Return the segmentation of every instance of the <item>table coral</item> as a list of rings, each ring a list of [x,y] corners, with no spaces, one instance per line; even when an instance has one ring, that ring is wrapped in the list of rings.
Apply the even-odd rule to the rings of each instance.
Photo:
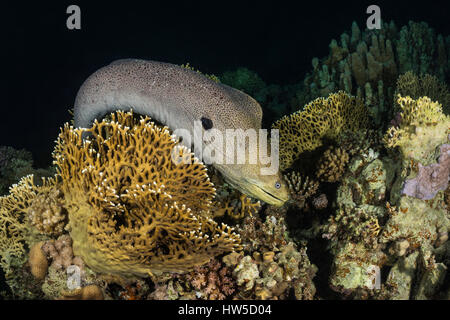
[[[299,157],[302,152],[314,150],[323,144],[323,139],[335,139],[345,131],[354,131],[367,128],[369,124],[369,120],[365,106],[361,100],[351,96],[342,91],[330,95],[326,98],[319,98],[306,105],[303,110],[298,111],[275,122],[272,126],[273,129],[278,129],[280,136],[280,166],[283,171],[289,168]]]
[[[185,148],[180,146],[166,127],[160,129],[147,117],[136,120],[131,112],[116,112],[110,120],[96,121],[91,129],[75,129],[66,124],[60,134],[53,154],[58,174],[61,178],[65,204],[69,215],[68,229],[73,240],[73,253],[82,257],[86,264],[95,271],[125,277],[144,277],[156,271],[184,272],[207,262],[215,255],[239,248],[239,236],[225,224],[219,225],[211,219],[210,207],[215,190],[207,175],[205,166],[200,162]]]

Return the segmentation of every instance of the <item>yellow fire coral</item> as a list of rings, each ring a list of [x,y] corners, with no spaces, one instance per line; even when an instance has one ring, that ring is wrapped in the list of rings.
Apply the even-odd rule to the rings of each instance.
[[[434,102],[428,97],[421,97],[415,100],[408,96],[404,97],[398,95],[398,103],[401,109],[401,121],[398,127],[394,126],[389,128],[383,140],[387,147],[393,148],[398,146],[405,158],[412,158],[413,160],[420,161],[424,166],[435,161],[435,147],[446,142],[450,127],[450,116],[443,114],[440,102]]]
[[[279,129],[280,139],[280,166],[282,170],[289,168],[302,152],[313,150],[321,146],[324,138],[334,139],[345,130],[350,130],[354,131],[367,127],[369,122],[367,110],[363,103],[360,99],[353,97],[342,91],[332,94],[327,98],[319,98],[306,105],[302,111],[298,111],[275,122],[272,127],[274,129]]]
[[[447,85],[434,76],[428,74],[417,76],[413,72],[409,71],[397,78],[397,88],[396,86],[395,98],[399,95],[404,96],[409,96],[414,99],[417,99],[423,96],[427,96],[433,101],[438,101],[442,104],[444,113],[449,115],[450,107],[450,92],[447,87]],[[399,109],[397,103],[394,109]]]
[[[222,217],[226,215],[233,219],[238,220],[242,219],[249,214],[251,216],[255,213],[262,207],[259,201],[255,202],[252,202],[251,198],[242,193],[236,192],[241,195],[236,194],[224,200],[222,205],[220,201],[214,201],[214,206],[213,213],[214,217]]]
[[[210,207],[215,190],[206,173],[206,167],[185,148],[179,145],[166,127],[160,129],[147,117],[136,120],[131,112],[112,114],[111,120],[96,121],[91,129],[75,129],[66,124],[59,136],[54,154],[58,174],[62,179],[62,187],[65,197],[65,205],[69,214],[69,228],[73,243],[74,254],[82,257],[86,264],[95,271],[126,277],[145,276],[156,271],[184,272],[207,262],[215,255],[240,248],[240,238],[231,228],[223,224],[219,225],[211,219]],[[172,161],[172,152],[185,161]]]
[[[26,260],[26,246],[30,247],[43,238],[39,233],[37,229],[33,228],[30,213],[30,208],[35,200],[52,188],[55,184],[55,179],[44,179],[42,186],[35,185],[33,181],[33,175],[29,175],[22,178],[18,183],[11,186],[9,195],[0,197],[0,264],[5,272],[7,273],[12,271],[11,266],[18,266]]]

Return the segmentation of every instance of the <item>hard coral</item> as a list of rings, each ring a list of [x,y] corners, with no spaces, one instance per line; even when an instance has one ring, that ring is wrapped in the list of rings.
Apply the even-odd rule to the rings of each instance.
[[[171,136],[167,128],[159,128],[147,117],[136,120],[132,113],[116,112],[110,120],[96,121],[91,129],[75,129],[66,124],[60,133],[54,153],[58,174],[61,178],[65,201],[69,216],[69,228],[75,255],[81,256],[87,265],[95,271],[118,275],[123,277],[146,276],[154,271],[184,272],[207,262],[216,255],[239,247],[240,239],[227,225],[219,225],[211,219],[210,207],[215,190],[207,175],[205,166]],[[176,159],[181,161],[172,161],[173,154]],[[86,135],[91,135],[86,139],[82,137]]]
[[[291,193],[291,197],[295,202],[301,208],[305,205],[305,201],[310,197],[314,195],[318,191],[319,183],[313,180],[308,177],[303,177],[299,172],[293,171],[283,176],[285,180]]]
[[[257,212],[261,207],[260,201],[252,202],[252,199],[244,194],[237,191],[222,201],[214,201],[213,206],[212,212],[214,217],[218,217],[227,216],[238,221],[248,215],[252,215]]]
[[[61,294],[60,300],[104,300],[104,297],[102,289],[96,285],[87,285],[87,286],[80,288],[72,290],[64,291]]]
[[[353,97],[342,91],[334,94],[330,94],[327,98],[319,98],[306,105],[302,111],[298,111],[275,122],[272,126],[273,129],[279,129],[280,137],[280,166],[282,170],[289,168],[299,157],[302,152],[314,150],[322,145],[324,139],[335,139],[345,131],[356,131],[368,127],[369,121],[366,109],[361,100]]]
[[[399,95],[404,96],[409,96],[413,99],[417,99],[423,96],[427,96],[433,101],[439,101],[442,105],[444,109],[447,108],[447,110],[444,110],[445,115],[450,113],[450,93],[446,84],[440,81],[437,77],[427,74],[418,76],[412,72],[408,71],[397,79],[397,86],[395,94],[395,98]],[[397,109],[400,109],[397,104],[396,103]]]
[[[383,24],[382,28],[378,30],[361,30],[355,22],[352,24],[351,31],[342,34],[338,40],[332,40],[330,44],[330,54],[322,59],[316,58],[312,59],[313,71],[305,77],[305,89],[302,96],[304,102],[326,95],[338,90],[343,90],[362,99],[373,117],[376,124],[381,125],[387,116],[391,113],[396,80],[399,75],[411,70],[417,74],[429,74],[437,76],[440,80],[444,80],[449,68],[450,42],[430,28],[426,23],[419,23],[411,21],[399,30],[393,22]]]
[[[42,233],[45,234],[55,236],[62,234],[67,221],[67,212],[63,206],[63,195],[60,189],[55,186],[49,186],[47,187],[41,188],[40,194],[32,201],[28,210],[28,214],[31,224]]]
[[[345,150],[341,148],[331,147],[324,152],[319,161],[316,174],[319,179],[324,182],[328,182],[333,183],[339,181],[345,171],[346,166],[349,160],[349,155]]]
[[[11,271],[11,267],[25,262],[26,254],[26,246],[30,247],[43,238],[39,233],[32,225],[30,218],[30,208],[33,201],[53,187],[56,183],[55,179],[44,179],[42,187],[35,185],[33,181],[33,175],[29,175],[20,179],[19,183],[15,184],[10,187],[10,194],[6,196],[0,197],[0,255],[1,257],[0,264],[7,274]]]
[[[423,165],[427,165],[435,161],[435,151],[436,147],[446,142],[448,133],[450,126],[450,116],[443,115],[441,103],[437,102],[433,102],[429,97],[421,97],[415,100],[410,97],[406,97],[398,96],[398,103],[401,108],[401,122],[399,127],[391,127],[385,135],[384,140],[385,145],[389,148],[399,147],[402,154],[405,159],[411,159],[419,162]]]
[[[46,257],[42,249],[43,242],[39,242],[32,247],[29,253],[29,263],[32,275],[38,280],[43,280],[45,277],[47,273],[48,267],[48,262]]]

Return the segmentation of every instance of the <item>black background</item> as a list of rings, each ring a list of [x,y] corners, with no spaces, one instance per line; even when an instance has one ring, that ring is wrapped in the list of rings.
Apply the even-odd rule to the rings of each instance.
[[[119,2],[81,1],[33,2],[3,2],[1,7],[2,57],[1,77],[2,81],[1,90],[0,145],[7,145],[32,151],[37,167],[50,164],[52,149],[61,125],[71,119],[67,110],[71,108],[79,86],[92,72],[116,59],[130,57],[156,60],[178,64],[189,63],[203,72],[217,74],[243,66],[255,71],[268,83],[288,84],[302,81],[305,75],[311,68],[311,58],[327,56],[329,42],[351,28],[352,21],[357,21],[360,27],[365,26],[367,5],[376,4],[381,7],[382,19],[386,21],[394,20],[398,28],[410,21],[425,21],[439,33],[450,36],[449,1],[422,1],[415,3],[411,1],[276,1],[272,2],[252,1],[185,1],[181,2],[161,1],[145,1],[139,2],[127,0]],[[67,30],[66,25],[66,9],[72,3],[81,7],[81,30]]]

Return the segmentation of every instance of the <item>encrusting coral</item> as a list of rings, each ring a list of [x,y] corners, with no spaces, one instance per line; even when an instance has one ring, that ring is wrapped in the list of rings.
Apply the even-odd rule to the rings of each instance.
[[[415,178],[406,180],[402,192],[404,194],[424,200],[431,200],[436,196],[437,192],[445,190],[449,186],[450,168],[450,144],[444,144],[440,146],[440,155],[437,163],[431,164],[424,166],[420,163],[418,163],[418,172]]]
[[[210,218],[210,207],[215,190],[207,175],[205,166],[201,163],[185,148],[180,146],[166,128],[159,128],[147,117],[136,120],[131,113],[118,112],[111,116],[111,120],[95,121],[91,129],[75,129],[66,124],[60,133],[54,153],[55,164],[62,181],[61,188],[65,196],[64,200],[69,216],[68,229],[73,240],[74,255],[81,256],[86,264],[95,271],[124,277],[145,276],[160,271],[184,272],[207,262],[215,255],[240,248],[240,237],[224,224],[219,225]]]
[[[361,100],[351,96],[341,90],[340,92],[328,95],[328,98],[319,98],[306,105],[303,110],[298,111],[275,122],[272,126],[273,129],[278,129],[280,137],[280,166],[282,170],[289,168],[299,157],[302,152],[314,150],[322,145],[324,139],[336,140],[343,132],[351,131],[355,132],[361,129],[366,129],[369,125],[369,120],[365,106]]]

